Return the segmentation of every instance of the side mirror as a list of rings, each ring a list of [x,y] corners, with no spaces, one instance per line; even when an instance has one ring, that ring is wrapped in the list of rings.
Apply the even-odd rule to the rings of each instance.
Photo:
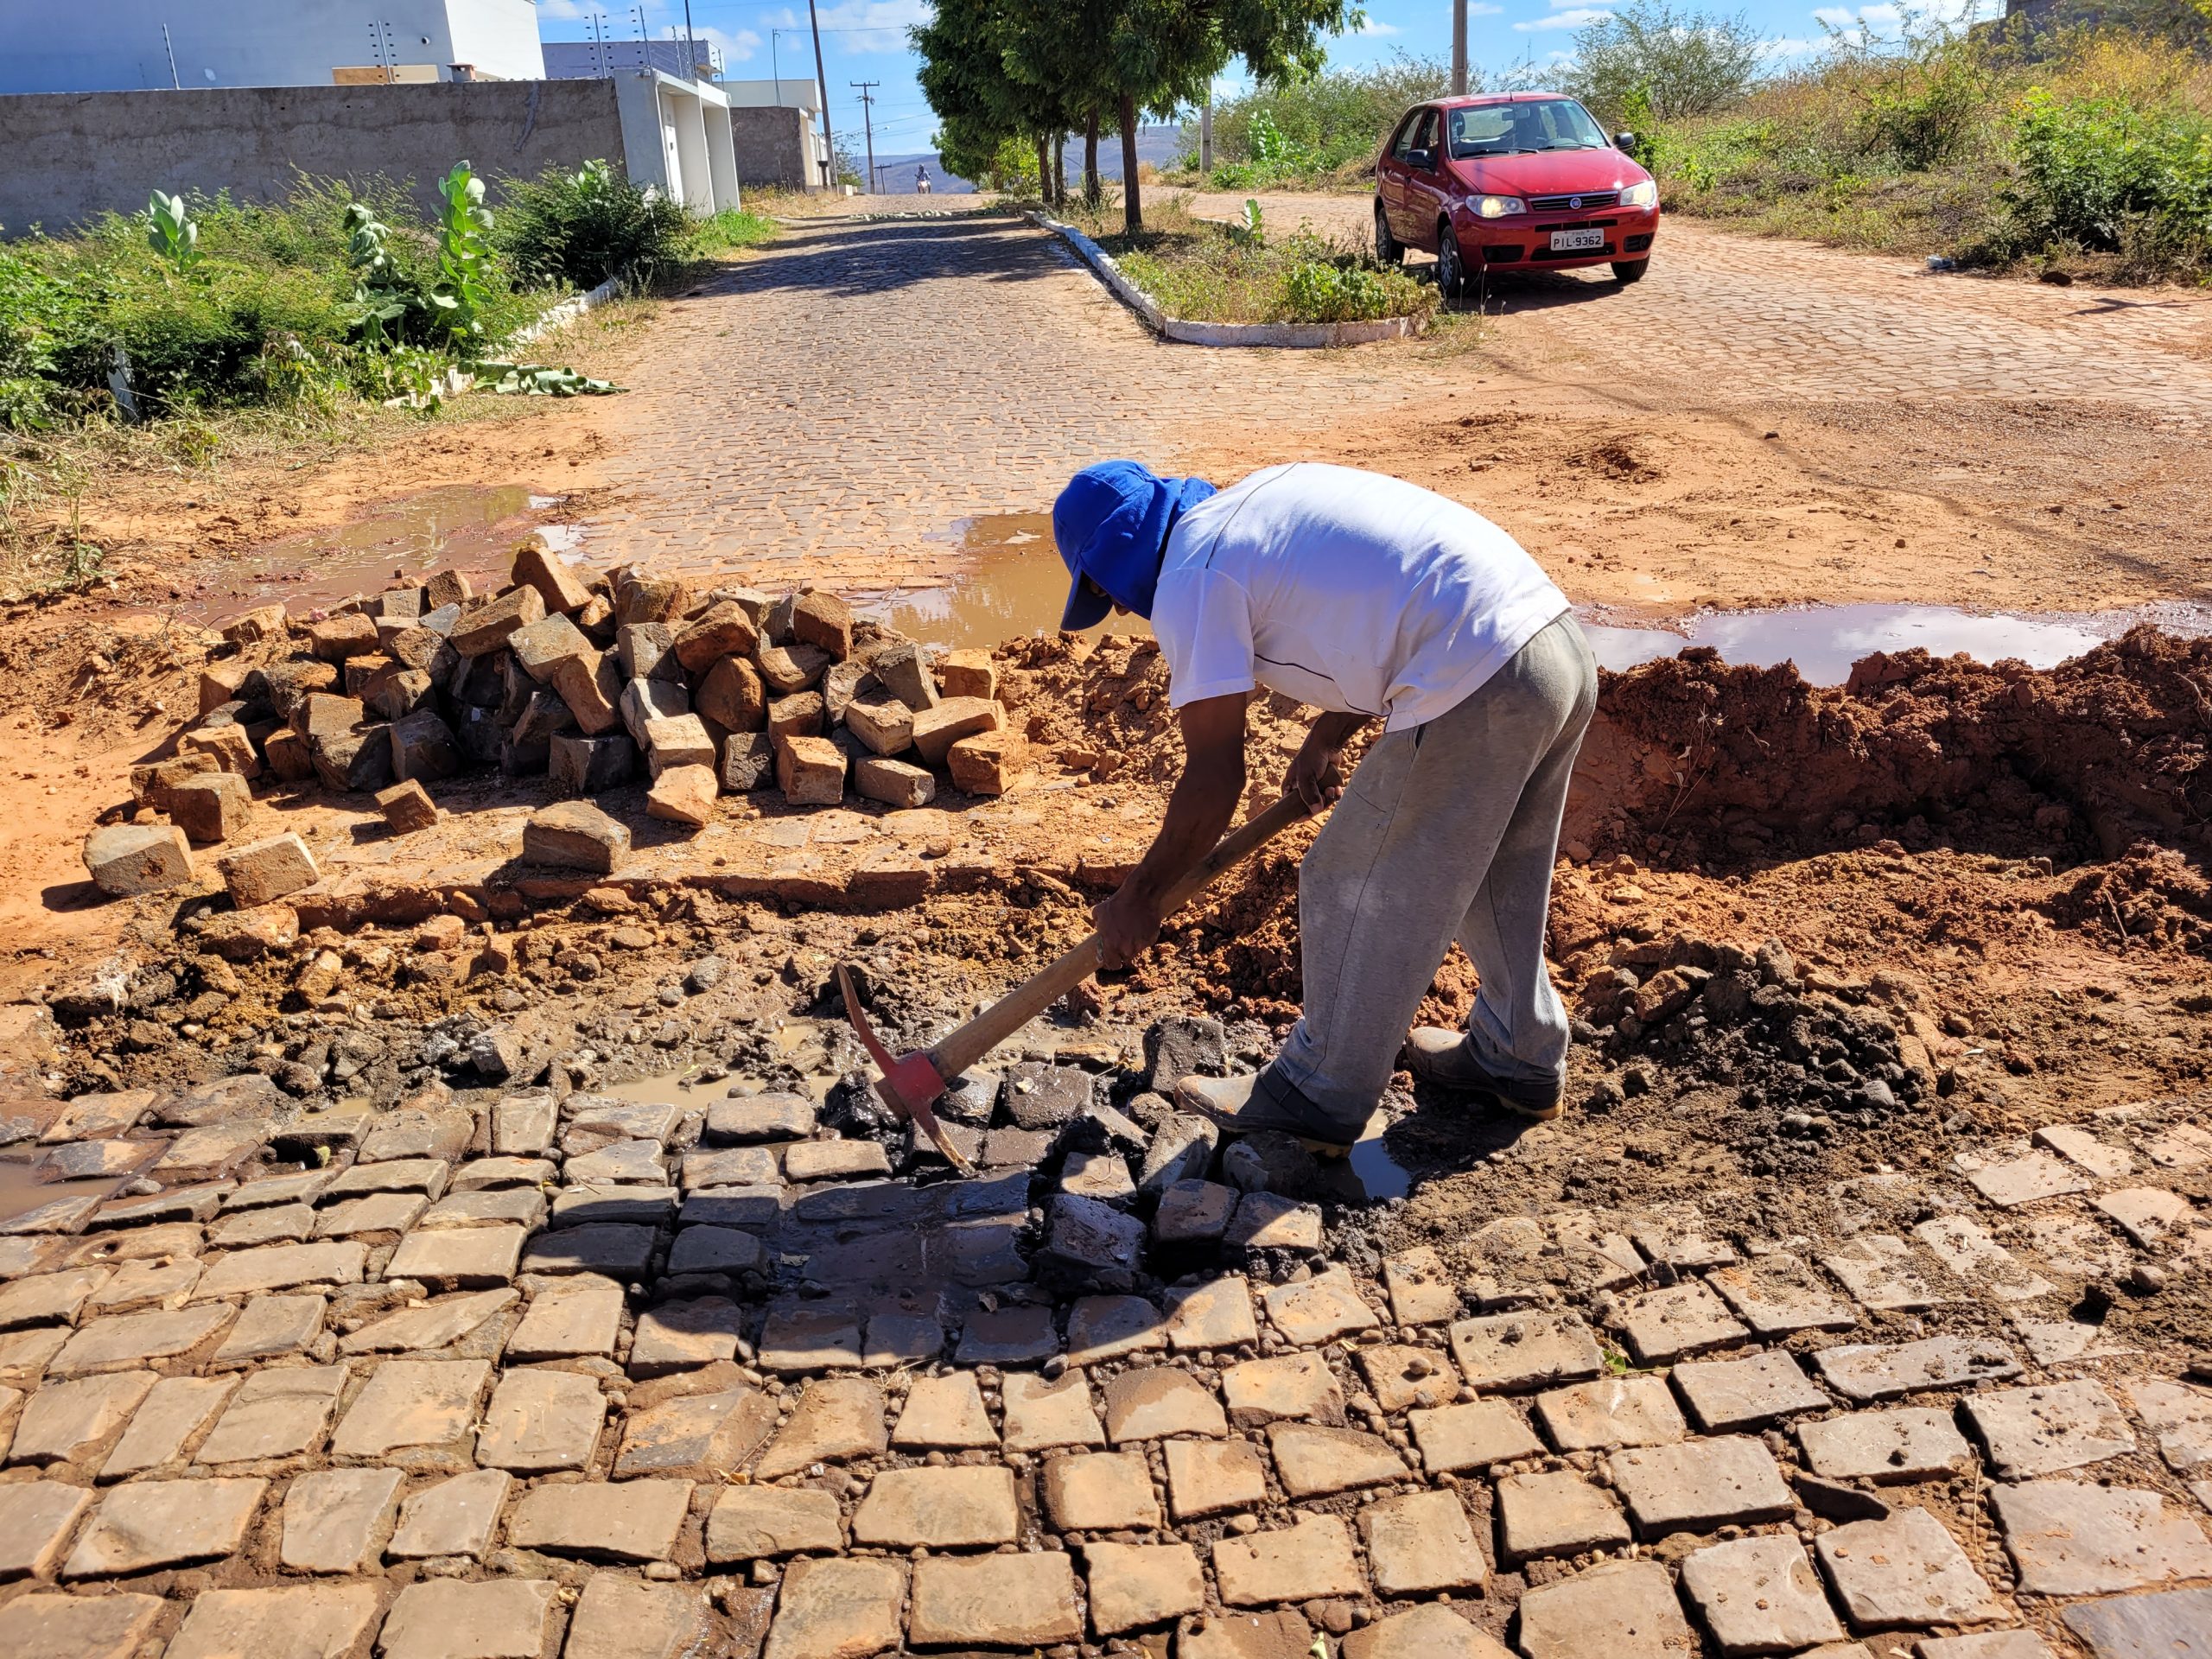
[[[1433,151],[1426,149],[1415,149],[1408,151],[1405,159],[1408,165],[1412,168],[1426,171],[1433,169],[1435,158]]]
[[[1637,144],[1637,136],[1631,131],[1621,131],[1614,135],[1612,141],[1614,147],[1625,153],[1633,153]]]

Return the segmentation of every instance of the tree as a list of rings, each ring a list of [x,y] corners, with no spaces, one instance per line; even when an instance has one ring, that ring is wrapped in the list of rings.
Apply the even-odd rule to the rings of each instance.
[[[1630,0],[1618,10],[1585,26],[1574,38],[1574,57],[1565,79],[1571,90],[1603,118],[1618,118],[1640,91],[1653,114],[1665,120],[1711,113],[1742,99],[1757,79],[1769,47],[1743,14],[1723,16],[1678,9],[1670,0]]]

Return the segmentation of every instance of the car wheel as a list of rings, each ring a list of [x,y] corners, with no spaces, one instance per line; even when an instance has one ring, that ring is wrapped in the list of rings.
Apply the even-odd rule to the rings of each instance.
[[[1617,283],[1625,285],[1641,281],[1647,272],[1650,260],[1647,258],[1630,262],[1612,262],[1611,269]]]
[[[1456,298],[1463,294],[1466,286],[1466,275],[1461,251],[1453,230],[1448,223],[1440,223],[1438,232],[1437,282],[1440,292],[1447,298]]]
[[[1404,249],[1394,240],[1383,203],[1378,199],[1374,205],[1374,249],[1377,262],[1387,266],[1402,264]]]

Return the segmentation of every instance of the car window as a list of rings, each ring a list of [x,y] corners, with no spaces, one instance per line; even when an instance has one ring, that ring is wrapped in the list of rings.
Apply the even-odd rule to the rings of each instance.
[[[1431,110],[1424,112],[1422,118],[1417,124],[1415,138],[1412,148],[1416,150],[1426,150],[1433,155],[1436,149],[1440,124],[1437,111]]]
[[[1451,154],[1456,158],[1549,150],[1604,148],[1607,142],[1600,128],[1578,103],[1563,98],[1460,108],[1451,112]]]
[[[1391,156],[1402,162],[1415,145],[1415,136],[1431,112],[1425,111],[1417,111],[1406,118],[1391,148]]]

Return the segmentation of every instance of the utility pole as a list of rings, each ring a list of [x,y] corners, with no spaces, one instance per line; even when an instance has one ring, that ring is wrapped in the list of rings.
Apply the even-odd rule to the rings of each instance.
[[[872,141],[872,90],[880,85],[880,81],[865,81],[848,84],[859,90],[863,107],[868,172],[868,176],[870,193],[875,193],[878,184]]]
[[[836,185],[836,155],[817,11],[817,0],[809,0],[810,22],[817,64],[817,91],[820,97],[823,147],[827,159],[825,168],[825,188]]]
[[[1451,82],[1452,96],[1465,96],[1468,91],[1469,73],[1468,10],[1467,0],[1453,0]]]
[[[696,44],[693,34],[690,0],[684,0],[685,35],[687,48],[687,79],[697,80]]]
[[[1199,131],[1199,162],[1202,174],[1211,175],[1213,169],[1213,109],[1210,93],[1201,108]]]
[[[168,26],[164,22],[162,28],[165,47],[171,72],[173,90],[181,90],[181,83],[178,74],[173,44]]]

